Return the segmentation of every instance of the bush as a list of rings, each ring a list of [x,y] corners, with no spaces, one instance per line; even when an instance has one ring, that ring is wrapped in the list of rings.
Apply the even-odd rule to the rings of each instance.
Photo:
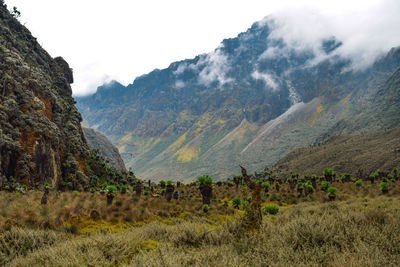
[[[173,182],[170,180],[169,179],[166,183],[167,186],[169,186],[173,185]]]
[[[265,182],[263,183],[262,183],[264,187],[265,192],[269,192],[268,191],[270,187],[270,183],[269,182]]]
[[[122,185],[120,186],[120,190],[122,193],[126,193],[128,188],[126,185]]]
[[[167,183],[163,180],[162,179],[159,183],[160,186],[165,186],[166,184]]]
[[[356,186],[362,186],[362,180],[360,179],[358,179],[355,183]]]
[[[239,209],[239,208],[241,204],[241,199],[238,197],[236,197],[232,199],[232,206],[237,209]]]
[[[321,187],[320,187],[322,191],[327,191],[327,190],[330,186],[330,182],[326,181],[324,181],[321,183]]]
[[[380,185],[381,190],[384,191],[386,190],[387,192],[389,185],[387,182],[381,182]]]
[[[114,185],[108,185],[106,189],[108,195],[114,195],[117,189],[116,188]]]
[[[309,194],[310,192],[310,194],[314,192],[314,188],[311,184],[307,184],[306,187],[306,188],[308,192]]]
[[[205,186],[203,185],[210,186],[212,185],[212,178],[207,175],[203,175],[205,176],[199,176],[197,180],[197,182],[198,182],[200,186]]]
[[[151,193],[147,190],[145,190],[144,193],[145,196],[149,196],[150,194]]]
[[[337,188],[335,187],[329,187],[327,190],[328,195],[335,195],[336,196],[338,192]]]
[[[267,214],[273,215],[277,215],[279,211],[279,208],[275,205],[270,205],[265,207],[264,207],[263,211],[264,215],[269,215]]]

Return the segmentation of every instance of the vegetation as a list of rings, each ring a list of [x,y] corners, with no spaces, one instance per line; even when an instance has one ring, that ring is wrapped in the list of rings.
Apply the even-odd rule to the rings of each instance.
[[[263,214],[266,215],[270,214],[271,215],[277,215],[279,211],[279,208],[275,205],[267,205],[269,206],[265,206],[263,210]]]
[[[241,204],[241,199],[238,197],[236,197],[232,199],[232,205],[235,209],[239,209]]]

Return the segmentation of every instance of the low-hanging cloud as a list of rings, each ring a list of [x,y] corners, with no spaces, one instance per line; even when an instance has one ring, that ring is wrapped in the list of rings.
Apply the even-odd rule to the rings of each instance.
[[[218,81],[220,85],[233,81],[231,78],[227,77],[227,73],[231,68],[229,63],[228,58],[222,51],[219,47],[218,49],[208,54],[200,60],[199,65],[204,63],[205,67],[201,71],[199,75],[199,80],[198,78],[199,83],[207,86],[216,81]]]
[[[185,85],[185,83],[181,80],[176,80],[175,84],[175,88],[178,89],[180,89],[184,87]]]
[[[332,4],[332,10],[329,10],[329,5],[320,6],[316,5],[311,6],[303,5],[284,9],[269,16],[259,23],[263,24],[268,23],[272,30],[269,38],[280,39],[288,46],[287,48],[277,47],[271,47],[264,52],[259,59],[263,60],[276,56],[284,56],[287,52],[289,48],[299,52],[307,50],[313,51],[315,57],[309,64],[316,64],[325,59],[337,56],[350,59],[351,61],[351,69],[356,70],[361,70],[371,65],[378,57],[387,52],[392,48],[400,45],[400,1],[396,0],[384,0],[382,1],[367,1],[362,5],[352,5],[349,2],[349,8],[338,10]],[[324,51],[321,45],[323,41],[332,39],[332,36],[343,44],[327,55]]]
[[[252,74],[252,78],[256,80],[260,80],[264,81],[267,87],[273,89],[271,90],[275,91],[279,89],[279,85],[278,84],[274,78],[272,74],[266,73],[261,73],[257,71],[254,71]]]

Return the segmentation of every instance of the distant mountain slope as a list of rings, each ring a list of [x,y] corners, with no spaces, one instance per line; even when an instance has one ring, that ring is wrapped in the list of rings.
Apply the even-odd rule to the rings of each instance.
[[[380,170],[391,170],[392,168],[400,166],[400,128],[396,128],[390,130],[371,132],[367,134],[359,134],[335,136],[320,144],[294,150],[278,161],[270,170],[275,175],[283,177],[288,177],[293,172],[297,172],[302,175],[305,174],[310,175],[314,174],[321,175],[324,168],[332,168],[339,173],[350,172],[356,176],[359,168],[363,168],[366,173],[373,172]]]
[[[101,155],[107,160],[108,160],[110,165],[116,169],[122,172],[126,172],[125,165],[119,153],[117,147],[113,146],[106,136],[92,129],[83,127],[82,128],[85,136],[90,148],[94,149],[98,149]]]
[[[355,63],[334,53],[343,44],[333,37],[315,45],[319,47],[318,54],[313,50],[289,48],[281,39],[274,38],[271,33],[275,30],[273,20],[261,23],[256,23],[247,31],[234,38],[224,40],[218,48],[211,53],[200,55],[195,58],[172,63],[168,68],[151,72],[136,79],[133,83],[125,87],[115,81],[100,87],[94,95],[77,98],[77,106],[90,126],[106,134],[119,149],[127,167],[133,167],[139,177],[161,179],[166,177],[190,180],[201,174],[207,173],[219,179],[236,173],[238,164],[245,164],[250,171],[263,169],[266,165],[270,166],[292,149],[313,143],[335,133],[336,129],[348,118],[358,115],[363,108],[372,104],[378,91],[400,66],[400,48],[394,48],[368,68],[356,71],[350,69]]]

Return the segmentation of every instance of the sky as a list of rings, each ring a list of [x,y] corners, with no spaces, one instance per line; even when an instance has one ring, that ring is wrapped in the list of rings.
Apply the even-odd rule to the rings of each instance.
[[[200,1],[186,0],[115,0],[111,1],[99,0],[6,0],[9,10],[15,5],[21,13],[20,21],[29,29],[39,42],[53,57],[60,56],[67,60],[74,72],[73,94],[76,96],[94,93],[99,85],[115,79],[126,85],[133,82],[136,77],[149,72],[156,68],[160,69],[168,67],[170,63],[213,51],[223,39],[235,37],[241,32],[246,31],[255,21],[262,21],[264,17],[272,14],[277,18],[279,29],[274,32],[277,38],[281,38],[294,47],[308,46],[313,47],[317,41],[329,35],[338,35],[345,43],[338,52],[358,60],[357,66],[368,66],[376,56],[393,46],[400,45],[400,0],[334,0],[309,0],[305,1],[295,0],[204,0]]]

